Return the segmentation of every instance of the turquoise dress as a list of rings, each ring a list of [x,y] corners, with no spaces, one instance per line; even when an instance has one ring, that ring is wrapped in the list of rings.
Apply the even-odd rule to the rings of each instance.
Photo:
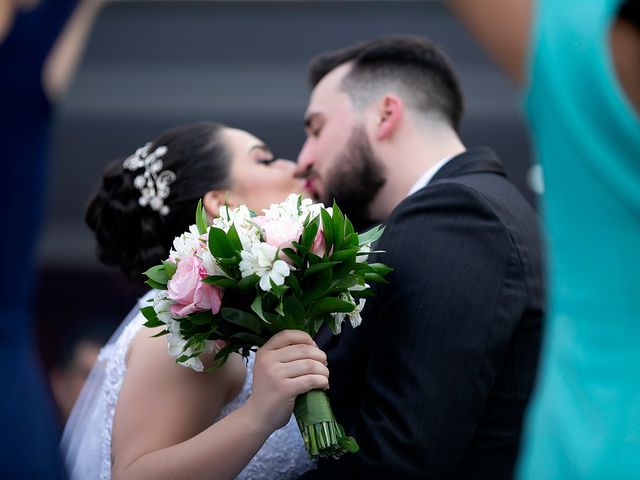
[[[530,123],[537,157],[543,166],[546,190],[543,201],[549,256],[550,305],[539,382],[529,414],[518,476],[525,479],[640,479],[640,118],[620,87],[613,67],[609,47],[608,32],[622,0],[540,0],[533,29],[529,85],[526,95],[526,108]]]

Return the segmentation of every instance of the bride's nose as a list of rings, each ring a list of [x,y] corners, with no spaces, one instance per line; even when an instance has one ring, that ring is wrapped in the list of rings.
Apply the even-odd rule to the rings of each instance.
[[[282,158],[278,158],[274,164],[275,165],[279,168],[286,169],[287,171],[291,170],[291,171],[295,170],[296,166],[296,165],[295,161],[288,159]]]

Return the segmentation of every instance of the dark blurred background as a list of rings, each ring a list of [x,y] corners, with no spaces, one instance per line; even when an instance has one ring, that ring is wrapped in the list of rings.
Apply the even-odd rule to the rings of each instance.
[[[279,156],[295,159],[304,139],[302,120],[307,100],[306,67],[310,59],[320,52],[389,33],[410,33],[426,36],[440,44],[451,57],[460,76],[466,98],[466,113],[461,135],[467,145],[487,145],[494,148],[505,163],[507,173],[533,205],[536,197],[525,181],[529,170],[528,142],[519,111],[517,94],[439,1],[110,1],[98,18],[79,72],[57,116],[49,184],[47,222],[40,246],[37,310],[42,356],[47,368],[57,361],[68,332],[91,323],[118,325],[145,288],[128,283],[118,272],[100,266],[95,257],[93,237],[83,221],[84,207],[109,159],[125,157],[169,127],[200,120],[216,120],[247,130],[265,140]]]

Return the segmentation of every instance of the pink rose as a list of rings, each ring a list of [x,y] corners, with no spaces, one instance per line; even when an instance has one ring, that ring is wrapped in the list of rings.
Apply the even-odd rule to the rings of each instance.
[[[302,227],[301,223],[289,218],[284,217],[277,220],[265,220],[259,217],[251,219],[262,228],[266,243],[281,249],[292,247],[292,242],[297,241],[302,233]]]
[[[311,246],[310,251],[314,254],[320,257],[324,256],[326,250],[326,246],[322,227],[321,225]]]
[[[176,316],[183,317],[195,312],[200,311],[211,310],[214,315],[219,312],[221,304],[221,291],[217,287],[203,283],[201,280],[208,276],[205,268],[197,257],[190,256],[178,263],[177,269],[174,275],[168,283],[168,298],[172,300],[176,303],[171,306],[171,313]]]

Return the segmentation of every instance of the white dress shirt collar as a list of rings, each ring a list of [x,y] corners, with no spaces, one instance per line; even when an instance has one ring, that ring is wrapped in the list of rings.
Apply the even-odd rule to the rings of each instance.
[[[453,158],[458,155],[454,155],[445,158],[440,161],[436,164],[429,168],[418,180],[412,187],[406,196],[409,196],[415,193],[419,190],[426,186],[441,168]]]

